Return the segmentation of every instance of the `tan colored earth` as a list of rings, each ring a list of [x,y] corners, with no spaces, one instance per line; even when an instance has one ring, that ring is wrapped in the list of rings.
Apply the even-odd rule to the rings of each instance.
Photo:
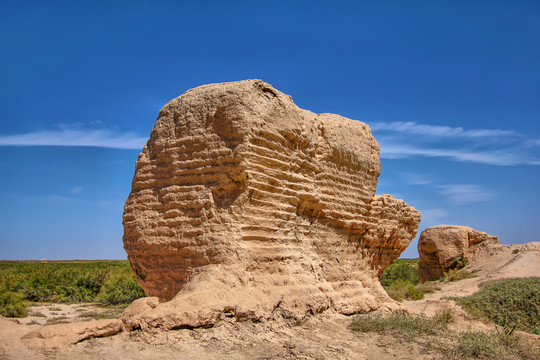
[[[394,337],[367,333],[356,333],[348,328],[353,317],[328,311],[310,317],[298,324],[284,320],[263,322],[237,321],[233,318],[220,321],[210,328],[182,329],[167,331],[162,330],[121,332],[113,336],[87,339],[74,344],[67,344],[56,340],[51,348],[46,340],[40,343],[27,334],[36,334],[40,329],[64,327],[60,330],[69,338],[74,339],[63,325],[26,325],[32,318],[16,319],[0,318],[0,359],[129,359],[410,359],[431,358],[434,354],[427,353],[419,343],[399,340]],[[440,290],[419,301],[406,301],[401,304],[408,312],[430,316],[442,309],[453,309],[457,320],[450,326],[455,330],[492,330],[496,326],[474,320],[451,301],[440,299],[449,296],[464,296],[476,292],[480,283],[493,280],[518,277],[538,277],[540,273],[540,242],[519,245],[499,245],[485,250],[464,270],[475,271],[478,277],[447,283],[438,283]],[[80,332],[81,326],[76,317],[72,328]],[[540,342],[540,336],[528,335],[535,341]],[[78,305],[71,305],[75,313]],[[67,304],[61,307],[67,313]],[[48,307],[58,307],[55,305],[44,305]]]

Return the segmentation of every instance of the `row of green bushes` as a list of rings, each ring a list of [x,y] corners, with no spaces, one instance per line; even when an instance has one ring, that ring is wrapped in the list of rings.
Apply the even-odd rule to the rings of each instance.
[[[26,315],[26,307],[23,301],[32,302],[51,302],[62,303],[95,302],[105,305],[115,305],[128,304],[138,298],[146,296],[136,281],[127,261],[112,261],[60,261],[48,262],[26,261],[0,261],[0,315],[8,317],[21,317]]]

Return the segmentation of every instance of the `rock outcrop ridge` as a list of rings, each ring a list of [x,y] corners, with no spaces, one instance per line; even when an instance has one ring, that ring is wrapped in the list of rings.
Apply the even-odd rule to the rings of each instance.
[[[416,234],[421,214],[402,201],[387,195],[375,195],[380,170],[379,147],[366,124],[331,114],[317,114],[298,108],[289,97],[259,79],[238,82],[206,85],[188,91],[162,108],[149,140],[138,159],[131,191],[124,209],[124,247],[139,282],[148,295],[170,301],[153,306],[127,321],[132,328],[159,327],[204,326],[226,317],[260,320],[278,315],[299,320],[308,314],[330,309],[346,314],[377,309],[384,303],[393,304],[376,278],[409,244]]]
[[[445,272],[456,267],[465,258],[472,258],[481,249],[488,246],[500,245],[498,238],[487,233],[464,226],[438,225],[426,229],[421,233],[418,244],[419,259],[418,270],[418,277],[421,282],[437,280],[444,275]]]

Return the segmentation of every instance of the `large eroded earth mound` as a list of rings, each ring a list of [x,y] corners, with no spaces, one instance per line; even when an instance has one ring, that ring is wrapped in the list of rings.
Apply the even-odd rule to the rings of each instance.
[[[380,170],[379,147],[366,124],[332,114],[317,114],[298,108],[289,97],[259,79],[238,82],[206,85],[188,91],[162,107],[149,140],[138,159],[130,195],[126,202],[124,214],[124,247],[139,282],[148,295],[171,301],[141,309],[141,315],[132,317],[132,327],[146,326],[170,328],[211,324],[223,317],[262,319],[278,315],[299,320],[308,314],[330,309],[346,314],[377,309],[384,303],[392,303],[376,277],[407,247],[417,231],[421,213],[401,201],[387,195],[375,195]]]

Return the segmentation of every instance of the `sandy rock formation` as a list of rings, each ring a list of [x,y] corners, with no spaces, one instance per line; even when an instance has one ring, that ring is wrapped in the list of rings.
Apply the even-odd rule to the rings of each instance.
[[[475,230],[469,227],[463,226],[439,225],[425,229],[421,234],[418,244],[419,259],[418,270],[418,276],[421,282],[437,280],[447,271],[454,268],[458,265],[458,261],[466,257],[471,259],[481,249],[488,246],[500,245],[498,238],[481,231]]]
[[[206,85],[188,91],[162,107],[149,140],[138,159],[130,195],[126,202],[124,214],[124,247],[139,282],[148,295],[171,301],[154,306],[125,322],[132,328],[158,327],[169,328],[205,326],[225,317],[260,320],[278,315],[300,320],[308,314],[333,309],[345,314],[376,309],[385,303],[395,307],[376,278],[408,245],[416,233],[421,213],[403,202],[388,195],[375,195],[380,170],[379,147],[366,124],[331,114],[317,114],[298,108],[289,97],[259,79],[238,82]]]
[[[122,331],[123,327],[122,322],[117,319],[110,319],[96,320],[92,319],[91,321],[65,324],[60,324],[49,326],[43,326],[36,330],[26,334],[21,338],[29,347],[44,348],[62,348],[90,338],[99,337],[104,337],[114,335]]]

